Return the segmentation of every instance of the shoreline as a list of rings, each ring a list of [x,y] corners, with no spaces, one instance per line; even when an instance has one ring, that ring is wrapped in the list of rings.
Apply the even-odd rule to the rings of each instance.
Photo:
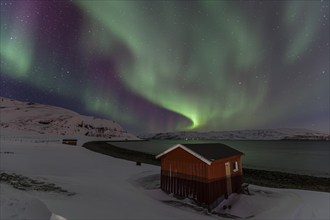
[[[244,182],[250,184],[268,187],[277,188],[286,188],[317,191],[324,192],[330,192],[330,178],[324,177],[317,177],[306,175],[295,174],[282,172],[278,171],[271,171],[252,169],[243,167],[243,174]],[[88,142],[82,145],[86,149],[103,154],[117,158],[125,159],[136,162],[155,165],[160,166],[160,160],[155,159],[155,155],[150,154],[138,151],[131,150],[117,147],[112,145],[107,142],[103,141],[95,141],[91,142]]]

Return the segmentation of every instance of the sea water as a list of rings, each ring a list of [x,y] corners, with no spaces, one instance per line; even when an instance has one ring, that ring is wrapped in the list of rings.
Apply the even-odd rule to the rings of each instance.
[[[270,141],[258,140],[254,141],[242,140],[200,140],[196,141],[168,140],[152,140],[150,141],[124,142],[113,142],[116,146],[149,153],[156,155],[179,143],[223,143],[244,153],[243,160],[243,167],[248,168],[278,171],[317,176],[330,177],[330,141]]]

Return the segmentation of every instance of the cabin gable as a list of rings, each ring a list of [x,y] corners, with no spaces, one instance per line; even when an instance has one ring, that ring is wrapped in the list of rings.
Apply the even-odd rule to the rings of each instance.
[[[209,165],[211,164],[211,161],[207,159],[199,154],[184,146],[185,145],[177,144],[179,145],[175,145],[162,153],[156,156],[157,159],[160,158],[164,157],[164,155],[167,155],[172,152],[179,148],[180,148],[186,152],[187,153],[191,155]],[[181,158],[180,158],[181,160],[183,159]]]
[[[166,154],[161,157],[161,168],[163,173],[174,174],[181,177],[190,179],[194,177],[203,179],[207,178],[208,174],[207,172],[207,168],[209,165],[192,155],[190,153],[179,147],[175,149]]]

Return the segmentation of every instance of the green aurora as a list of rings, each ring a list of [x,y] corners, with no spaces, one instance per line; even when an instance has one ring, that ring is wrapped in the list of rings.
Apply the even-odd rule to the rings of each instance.
[[[20,80],[35,88],[44,91],[57,91],[58,96],[78,100],[83,104],[83,110],[115,119],[132,129],[153,131],[164,130],[223,130],[283,126],[313,126],[324,127],[324,114],[329,108],[329,21],[328,2],[302,1],[264,2],[205,1],[74,1],[67,4],[77,13],[66,17],[78,20],[75,24],[68,22],[68,28],[62,31],[75,30],[65,45],[71,45],[57,50],[53,45],[48,47],[48,43],[40,43],[38,39],[44,39],[35,34],[40,26],[42,17],[30,12],[39,6],[39,2],[17,3],[15,8],[10,10],[1,4],[1,75],[11,80]],[[148,114],[142,106],[136,111],[138,105],[156,106],[160,114]],[[59,45],[63,45],[60,38],[55,41],[57,30],[53,28],[53,34],[47,36]],[[13,16],[19,14],[29,18],[29,22],[23,22]],[[58,17],[65,4],[57,3],[54,10],[58,10]],[[133,94],[141,103],[129,98],[125,99],[127,93]],[[104,68],[99,66],[99,58],[107,64]],[[47,24],[51,26],[53,22],[49,20]]]

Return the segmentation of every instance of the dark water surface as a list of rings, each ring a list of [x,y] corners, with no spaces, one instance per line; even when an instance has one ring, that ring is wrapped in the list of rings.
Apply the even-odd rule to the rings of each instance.
[[[213,141],[192,141],[170,140],[153,140],[151,141],[121,142],[111,142],[113,145],[124,148],[150,153],[156,155],[162,152],[172,146],[179,143],[222,143],[232,147],[244,153],[243,160],[243,167],[250,168],[268,170],[273,170],[301,174],[330,177],[330,142],[322,141],[250,141],[242,140],[223,141],[219,140]]]

